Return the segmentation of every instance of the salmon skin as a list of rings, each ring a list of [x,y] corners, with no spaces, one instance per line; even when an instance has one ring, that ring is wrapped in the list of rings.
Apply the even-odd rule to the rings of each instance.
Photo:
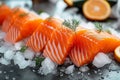
[[[44,22],[40,24],[36,30],[30,37],[31,38],[28,38],[26,45],[33,49],[35,52],[43,51],[44,48],[46,44],[51,37],[51,36],[55,29],[61,26],[62,25],[58,25],[62,23],[61,20],[54,18],[50,18],[52,17],[48,18],[44,21],[42,21]]]
[[[4,20],[5,20],[7,16],[10,16],[11,12],[11,11],[10,7],[6,6],[8,5],[2,4],[0,6],[0,24],[1,26]]]
[[[5,40],[6,41],[13,43],[17,42],[31,35],[35,30],[38,26],[43,20],[41,18],[40,19],[38,15],[32,12],[30,12],[22,8],[18,8],[20,9],[17,11],[19,11],[15,17],[16,18],[13,23],[9,28],[8,32],[6,33]]]

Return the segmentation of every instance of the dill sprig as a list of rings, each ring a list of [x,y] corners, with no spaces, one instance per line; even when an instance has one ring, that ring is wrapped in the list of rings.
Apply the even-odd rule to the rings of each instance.
[[[35,56],[36,66],[40,66],[42,61],[45,59],[45,58],[37,56],[36,58]]]
[[[15,13],[19,11],[19,7],[18,9],[17,7],[13,13]]]
[[[28,47],[26,46],[22,46],[20,50],[20,52],[24,53],[25,51]]]
[[[70,19],[72,20],[66,20],[63,22],[63,26],[64,25],[70,28],[75,31],[76,27],[79,25],[79,21],[75,19]]]
[[[96,28],[98,32],[104,31],[110,34],[111,34],[111,31],[108,29],[103,29],[102,25],[101,24],[96,22],[95,25]]]
[[[23,17],[28,15],[28,13],[23,13],[18,15],[20,16],[18,17]]]
[[[43,10],[38,10],[37,13],[40,14],[44,12]]]
[[[96,21],[95,26],[96,28],[98,32],[104,31],[103,30],[103,28],[101,24],[97,22]]]
[[[106,33],[112,34],[110,30],[108,29],[104,31],[108,32]]]

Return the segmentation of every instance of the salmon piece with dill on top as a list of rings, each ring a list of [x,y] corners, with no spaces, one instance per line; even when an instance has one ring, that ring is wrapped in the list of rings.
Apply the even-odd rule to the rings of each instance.
[[[32,12],[26,10],[22,8],[18,9],[21,10],[20,13],[16,14],[18,15],[14,17],[16,18],[13,23],[10,27],[5,37],[5,41],[12,42],[10,43],[15,43],[27,37],[28,37],[35,31],[39,24],[41,24],[41,23],[43,20],[36,14]]]
[[[78,67],[82,66],[89,63],[93,60],[95,56],[99,51],[100,49],[99,42],[98,38],[100,37],[96,38],[95,36],[99,36],[95,31],[91,30],[89,30],[79,27],[79,29],[75,32],[74,41],[73,48],[70,50],[69,55],[69,56],[72,62]]]
[[[100,52],[108,53],[112,51],[114,51],[115,48],[120,45],[120,39],[117,37],[113,35],[108,33],[109,32],[103,31],[93,30],[81,28],[82,27],[77,27],[75,36],[74,45],[72,49],[70,51],[70,55],[69,53],[70,58],[75,65],[79,67],[89,63],[93,60],[97,53]]]
[[[73,45],[74,32],[70,27],[69,29],[70,25],[67,25],[68,23],[67,24],[65,20],[62,25],[61,23],[62,26],[56,29],[51,36],[50,40],[48,42],[45,47],[44,52],[43,50],[43,55],[46,57],[48,57],[54,62],[60,65],[64,63],[65,60],[69,53],[69,51]],[[77,21],[76,26],[78,23]]]
[[[17,7],[16,7],[12,9],[11,14],[8,15],[10,16],[7,16],[2,25],[2,31],[7,32],[8,32],[8,31],[14,23],[15,20],[17,19],[18,15],[22,14],[24,11],[24,9]]]
[[[44,48],[47,43],[51,37],[51,36],[55,30],[57,28],[62,26],[58,24],[61,24],[62,22],[62,21],[58,19],[51,17],[50,17],[48,18],[44,21],[43,22],[43,23],[39,25],[35,32],[29,37],[31,38],[28,38],[26,45],[31,48],[36,52],[44,51],[43,50]]]

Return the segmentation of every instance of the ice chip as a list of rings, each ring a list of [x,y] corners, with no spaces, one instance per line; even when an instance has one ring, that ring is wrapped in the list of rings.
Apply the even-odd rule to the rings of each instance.
[[[86,66],[82,66],[78,69],[82,72],[85,72],[89,70],[88,66],[84,65]]]
[[[6,60],[11,60],[14,56],[15,52],[12,50],[7,50],[4,54],[4,58],[8,59]]]
[[[25,58],[29,59],[33,59],[35,53],[31,50],[30,49],[26,49],[28,50],[24,50],[26,51],[23,53]]]
[[[92,65],[94,65],[98,68],[102,67],[107,64],[111,63],[112,60],[108,57],[105,53],[99,52],[95,57],[92,63],[94,64]]]
[[[23,69],[29,66],[31,62],[30,60],[25,61],[27,60],[23,60],[19,63],[18,64],[19,68],[22,69]]]
[[[14,44],[16,45],[14,45],[16,49],[16,50],[20,50],[22,47],[23,45],[24,47],[24,43],[21,41],[16,43]]]
[[[4,39],[5,35],[5,32],[0,31],[0,40]]]
[[[0,58],[0,63],[6,65],[10,64],[10,61],[5,59],[6,58],[1,57],[3,58]]]
[[[74,69],[75,69],[74,65],[71,65],[67,67],[65,71],[66,74],[70,74],[73,73]]]
[[[44,19],[48,18],[50,15],[44,12],[43,11],[40,15],[41,18]]]
[[[56,71],[57,64],[56,64],[49,59],[50,58],[45,58],[45,60],[40,64],[43,66],[40,67],[39,72],[40,73],[44,75],[46,75],[50,73],[55,73]]]
[[[14,62],[14,64],[19,64],[20,63],[25,59],[23,55],[21,54],[23,53],[17,52],[13,58]]]

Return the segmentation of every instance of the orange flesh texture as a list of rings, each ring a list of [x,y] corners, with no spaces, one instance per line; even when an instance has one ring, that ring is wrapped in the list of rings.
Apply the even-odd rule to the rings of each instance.
[[[101,50],[99,51],[106,53],[113,52],[115,48],[119,46],[120,44],[120,39],[117,37],[110,34],[106,32],[101,32],[100,34],[102,37],[101,42],[100,40]]]
[[[16,18],[18,15],[23,13],[25,11],[21,8],[18,7],[14,8],[13,8],[11,13],[9,17],[8,15],[7,17],[4,21],[2,25],[2,31],[7,32],[8,32],[8,31],[14,23],[14,21],[18,18]]]
[[[74,32],[70,29],[66,27],[62,26],[64,27],[61,27],[55,30],[52,35],[50,39],[46,45],[44,51],[43,50],[43,54],[45,57],[49,57],[51,60],[60,65],[64,63],[64,61],[68,55],[70,53],[68,53],[71,48],[73,45],[73,40]]]
[[[61,24],[61,21],[55,18],[50,18],[46,19],[43,23],[39,25],[35,32],[34,32],[30,38],[29,37],[26,45],[33,49],[35,52],[43,51],[44,48],[46,44],[51,37],[52,33],[54,32],[56,28],[60,27],[62,25],[58,25]]]
[[[20,7],[21,12],[15,17],[16,19],[13,24],[13,26],[12,24],[8,32],[7,33],[6,38],[5,36],[5,40],[10,42],[14,43],[23,39],[31,35],[35,30],[38,26],[43,20],[39,18],[39,16],[31,12],[28,13],[27,11],[21,8]],[[19,31],[20,38],[19,35],[17,38],[17,35],[16,35]],[[10,36],[8,39],[8,34]],[[13,33],[14,28],[15,30]],[[12,39],[13,38],[15,39]]]
[[[11,10],[7,5],[3,4],[1,5],[0,6],[0,24],[1,26],[4,20],[5,20],[8,15],[9,17],[9,15],[11,12]]]
[[[90,19],[97,20],[104,20],[105,19],[110,15],[111,11],[110,5],[104,0],[88,0],[83,7],[83,11],[85,16]]]
[[[22,8],[17,7],[12,9],[12,14],[11,12],[10,16],[7,17],[3,23],[2,27],[2,31],[7,32],[9,32],[7,31],[11,28],[15,21],[18,17],[19,15],[25,12],[27,12]]]
[[[82,29],[77,31],[76,32],[74,40],[74,45],[72,49],[70,51],[70,55],[69,53],[70,58],[74,64],[78,67],[82,66],[89,63],[94,59],[95,55],[99,52],[99,47],[101,47],[97,44],[99,44],[98,38],[97,40],[94,36],[97,36],[98,34],[96,32],[92,31],[89,32],[89,30]]]
[[[15,27],[11,27],[13,28],[10,28],[5,37],[4,40],[8,42],[14,43],[21,39],[22,37],[19,30]]]

